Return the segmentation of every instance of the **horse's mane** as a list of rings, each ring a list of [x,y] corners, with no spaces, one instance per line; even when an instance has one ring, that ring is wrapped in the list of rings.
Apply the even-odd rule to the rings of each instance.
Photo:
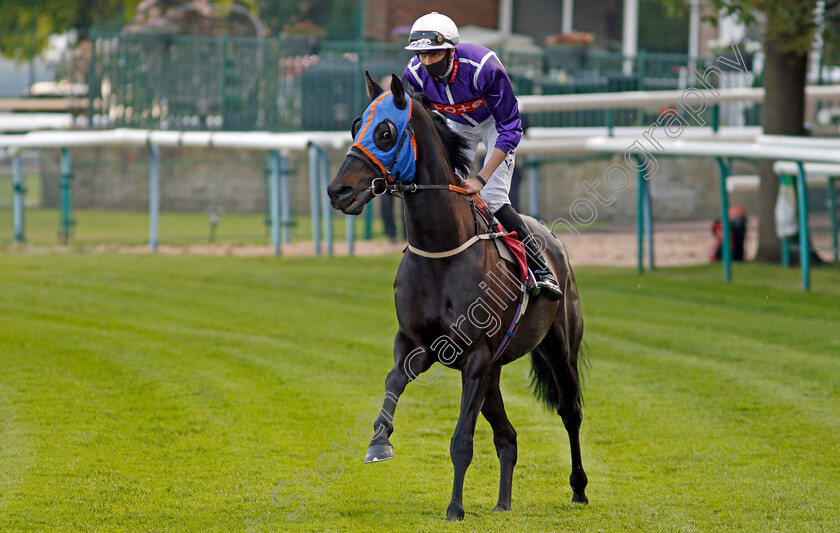
[[[424,93],[414,93],[410,95],[421,103],[431,116],[437,132],[441,139],[447,152],[448,159],[454,170],[458,171],[463,177],[469,177],[472,161],[468,154],[468,144],[467,140],[448,126],[445,118],[438,112],[431,110],[431,101]]]

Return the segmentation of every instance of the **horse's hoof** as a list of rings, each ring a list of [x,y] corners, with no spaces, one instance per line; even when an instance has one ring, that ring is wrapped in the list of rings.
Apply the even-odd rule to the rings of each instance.
[[[377,445],[370,445],[367,451],[364,459],[364,463],[371,463],[385,461],[393,458],[393,447],[389,444],[381,444]]]
[[[492,510],[492,512],[503,512],[510,511],[511,509],[510,505],[506,504],[497,504]]]
[[[572,502],[575,503],[583,504],[587,504],[590,502],[585,494],[586,493],[580,492],[582,493],[575,493],[573,496]]]
[[[451,503],[448,508],[446,517],[448,521],[459,521],[463,520],[465,515],[465,511],[462,505],[455,503]]]

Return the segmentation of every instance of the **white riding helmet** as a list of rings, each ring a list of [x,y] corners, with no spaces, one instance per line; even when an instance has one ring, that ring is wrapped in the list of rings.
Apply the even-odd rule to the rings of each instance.
[[[448,17],[437,12],[433,12],[423,16],[416,20],[411,29],[409,45],[404,48],[416,52],[430,50],[438,50],[453,49],[459,41],[459,34],[458,29],[454,22]]]

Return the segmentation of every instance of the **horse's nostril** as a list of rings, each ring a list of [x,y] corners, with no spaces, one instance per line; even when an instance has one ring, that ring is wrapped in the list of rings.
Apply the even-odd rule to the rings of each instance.
[[[344,184],[330,184],[328,187],[328,195],[332,198],[336,199],[343,198],[353,193],[354,189],[352,186]]]

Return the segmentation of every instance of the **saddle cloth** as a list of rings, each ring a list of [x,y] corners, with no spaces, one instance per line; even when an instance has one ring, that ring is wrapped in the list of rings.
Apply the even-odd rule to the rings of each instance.
[[[500,236],[494,240],[499,254],[502,259],[513,264],[518,272],[518,276],[521,283],[525,286],[529,285],[529,277],[532,276],[527,265],[527,259],[523,244],[518,238],[516,232],[511,232]],[[497,231],[501,230],[500,225],[497,225]]]

